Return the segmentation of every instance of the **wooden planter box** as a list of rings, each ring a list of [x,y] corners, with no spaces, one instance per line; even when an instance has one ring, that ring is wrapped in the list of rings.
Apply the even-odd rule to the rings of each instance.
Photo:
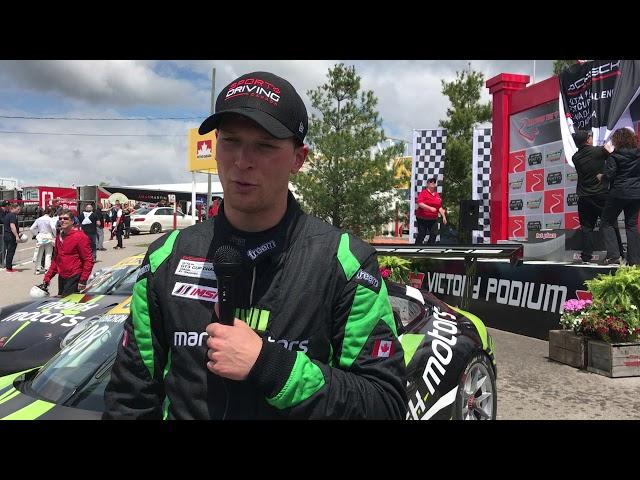
[[[607,343],[599,340],[588,338],[588,357],[587,370],[591,372],[611,377],[619,377],[640,376],[640,343]]]
[[[549,330],[549,358],[556,361],[581,369],[585,369],[587,365],[587,354],[586,337],[580,335],[576,335],[572,330]]]

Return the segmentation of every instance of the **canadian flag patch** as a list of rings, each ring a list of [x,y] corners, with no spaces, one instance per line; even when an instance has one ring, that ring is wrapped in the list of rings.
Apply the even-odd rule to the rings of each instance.
[[[372,352],[372,358],[390,357],[394,352],[394,346],[392,341],[388,340],[376,340]]]

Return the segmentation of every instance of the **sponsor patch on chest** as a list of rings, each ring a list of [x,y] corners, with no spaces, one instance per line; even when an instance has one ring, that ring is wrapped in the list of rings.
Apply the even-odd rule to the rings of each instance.
[[[176,282],[172,291],[172,295],[189,299],[206,301],[216,303],[218,302],[218,289],[216,288],[206,286]]]
[[[183,258],[180,261],[175,271],[175,275],[197,278],[203,278],[212,280],[216,279],[213,263],[203,260],[187,259]]]

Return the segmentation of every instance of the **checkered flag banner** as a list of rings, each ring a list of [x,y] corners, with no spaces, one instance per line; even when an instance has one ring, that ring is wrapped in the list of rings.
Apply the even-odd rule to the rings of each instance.
[[[415,214],[416,206],[415,202],[420,192],[426,187],[427,179],[437,177],[437,192],[442,195],[445,154],[445,148],[447,136],[446,129],[432,129],[430,130],[413,130],[413,150],[411,184],[411,201],[410,214],[411,222],[409,235],[411,243],[415,243],[417,231],[417,224]]]
[[[473,243],[490,243],[490,176],[491,144],[491,128],[474,128],[473,132],[472,177],[472,199],[481,201],[479,212],[479,224],[483,230],[473,231]]]

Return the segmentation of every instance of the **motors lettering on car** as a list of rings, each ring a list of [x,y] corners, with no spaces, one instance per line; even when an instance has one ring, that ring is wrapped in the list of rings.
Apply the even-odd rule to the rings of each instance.
[[[432,354],[427,361],[422,378],[432,396],[436,390],[434,384],[437,386],[446,373],[446,368],[453,357],[452,347],[456,344],[457,340],[456,336],[458,332],[457,326],[455,322],[456,318],[454,315],[441,311],[436,307],[434,307],[433,315],[436,319],[433,323],[433,329],[427,332],[428,335],[434,338],[431,343]]]

